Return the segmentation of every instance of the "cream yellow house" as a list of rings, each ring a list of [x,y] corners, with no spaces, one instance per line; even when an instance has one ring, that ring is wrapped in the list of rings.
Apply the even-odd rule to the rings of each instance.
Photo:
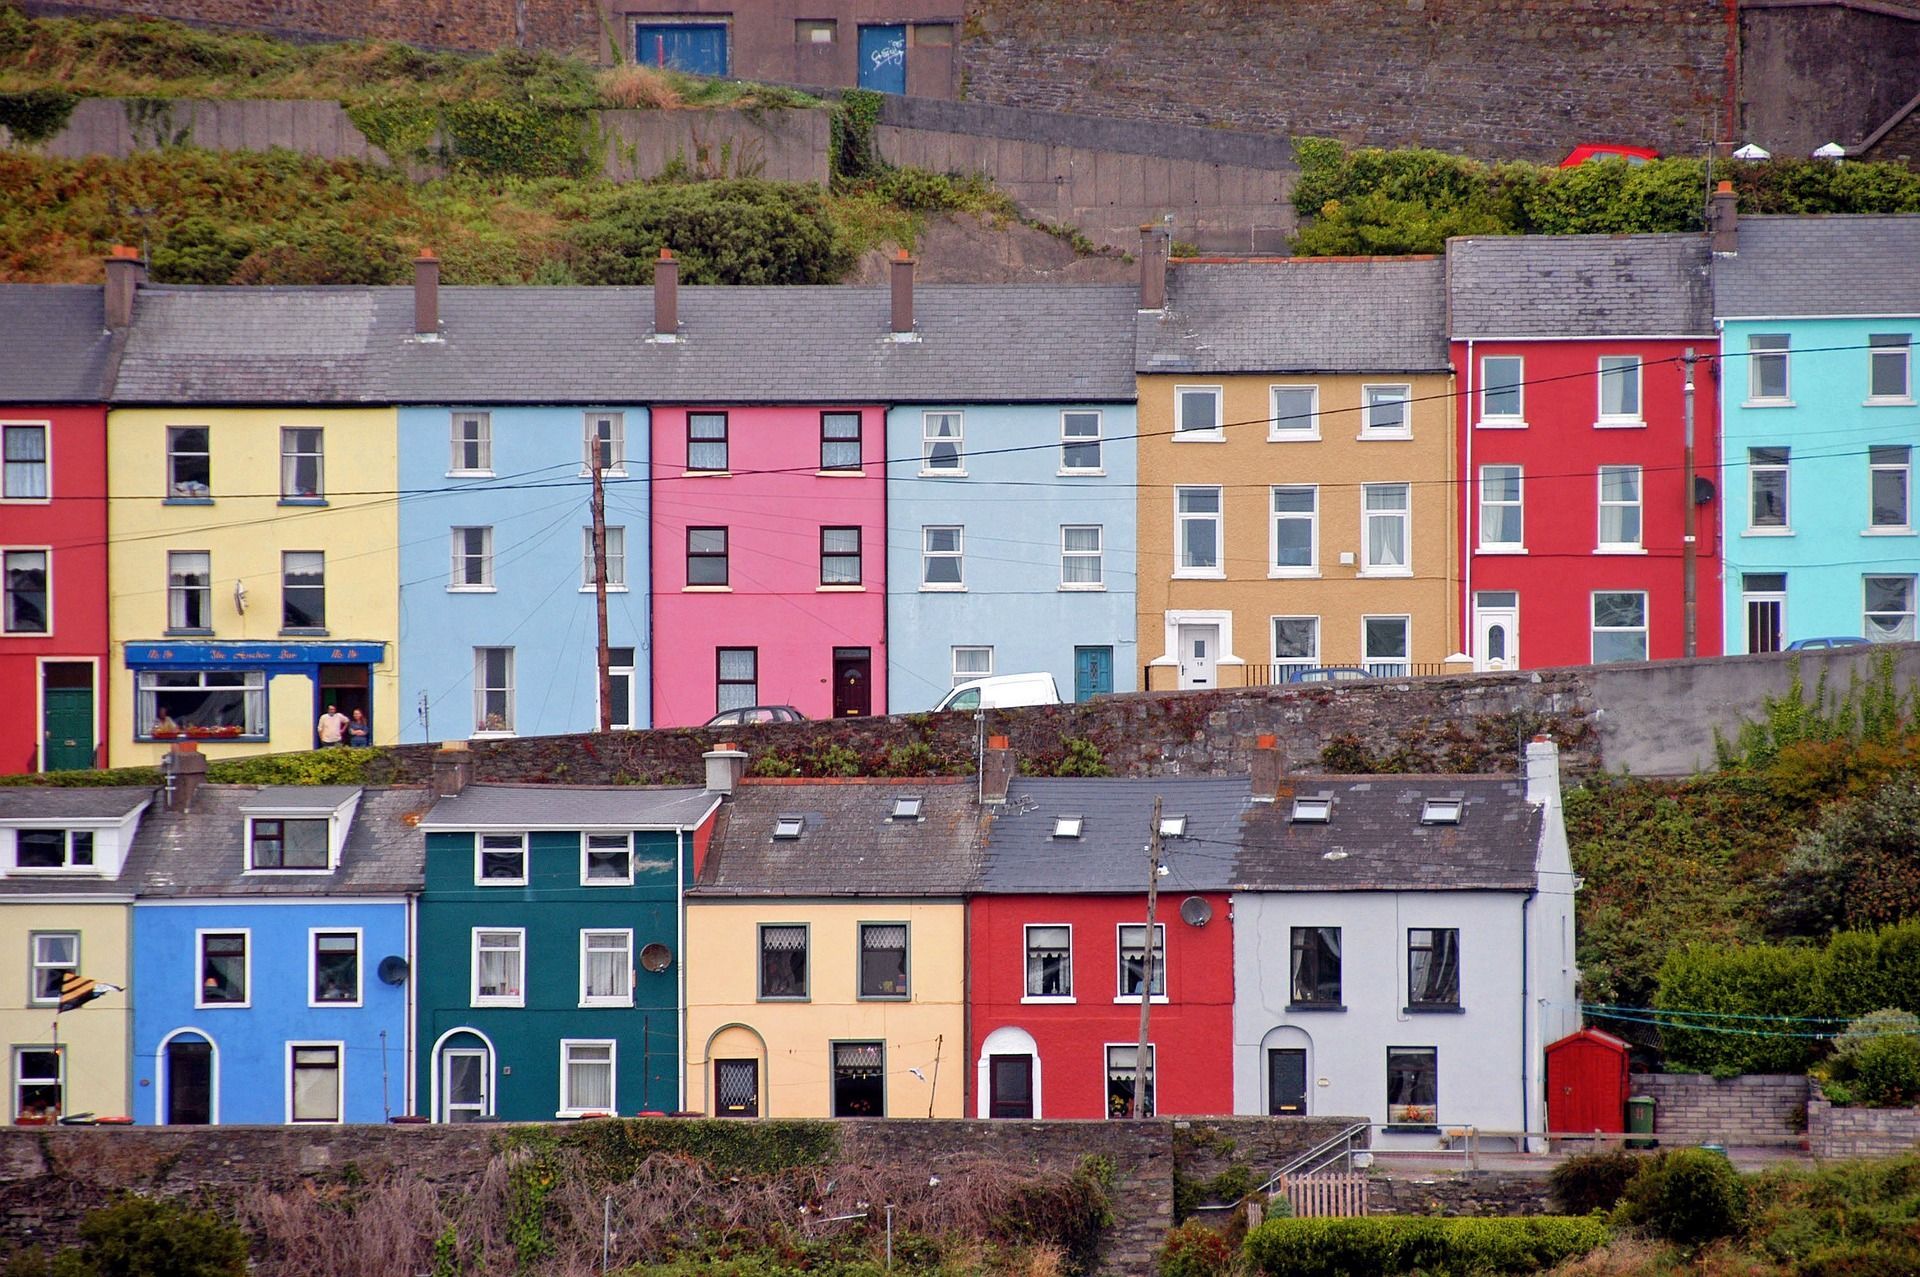
[[[1434,258],[1177,261],[1168,272],[1164,307],[1140,312],[1137,351],[1139,409],[1138,640],[1149,689],[1225,687],[1283,682],[1297,669],[1327,666],[1358,667],[1382,675],[1440,671],[1460,648],[1451,399],[1442,262]]]
[[[972,780],[742,781],[724,807],[687,899],[685,954],[686,1107],[717,1117],[963,1117],[968,1066],[965,1032],[966,911],[963,896],[975,857]]]
[[[128,1070],[133,989],[130,974],[132,889],[118,881],[131,841],[156,792],[147,788],[41,789],[0,789],[0,934],[8,950],[0,966],[0,1044],[5,1048],[6,1124],[47,1124],[66,1114],[126,1115],[132,1112]],[[116,989],[61,1012],[62,989],[71,974]]]
[[[366,402],[382,393],[375,374],[374,289],[142,290],[115,391],[121,406],[108,413],[111,663],[123,684],[110,698],[108,753],[111,766],[155,762],[177,738],[194,738],[211,757],[305,749],[316,744],[316,722],[329,704],[367,719],[372,744],[397,740],[398,530],[396,411]]]

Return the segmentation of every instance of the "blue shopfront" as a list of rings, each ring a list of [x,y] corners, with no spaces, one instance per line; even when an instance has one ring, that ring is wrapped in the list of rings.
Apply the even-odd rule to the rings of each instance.
[[[127,644],[125,660],[133,679],[133,734],[136,741],[165,744],[182,739],[243,742],[283,750],[310,748],[315,742],[315,721],[330,704],[349,717],[358,709],[373,730],[375,669],[386,661],[385,642],[173,643]]]

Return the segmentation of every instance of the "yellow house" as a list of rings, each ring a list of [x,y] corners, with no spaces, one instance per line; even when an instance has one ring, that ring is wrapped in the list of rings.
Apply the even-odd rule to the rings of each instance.
[[[1434,258],[1178,261],[1168,273],[1162,307],[1141,311],[1137,366],[1139,404],[1138,639],[1150,689],[1227,687],[1285,682],[1293,670],[1322,666],[1362,667],[1381,676],[1440,671],[1460,649],[1451,397],[1442,262]]]
[[[744,782],[724,807],[687,899],[685,953],[685,1104],[716,1117],[961,1117],[965,1111],[966,886],[975,855],[971,779]]]
[[[128,1069],[133,998],[130,975],[132,890],[117,881],[139,821],[155,795],[147,788],[67,789],[16,789],[0,791],[0,930],[9,951],[0,966],[0,1044],[4,1044],[7,1095],[4,1119],[9,1124],[46,1124],[65,1114],[127,1115],[132,1111]],[[116,989],[63,1013],[59,1011],[63,984],[70,973]]]
[[[398,739],[398,577],[397,416],[393,407],[359,402],[382,393],[372,369],[374,293],[359,289],[141,289],[115,392],[120,406],[107,414],[112,661],[126,682],[110,699],[109,760],[115,766],[156,762],[177,738],[194,738],[211,757],[305,749],[317,744],[316,723],[329,705],[367,719],[371,744]]]

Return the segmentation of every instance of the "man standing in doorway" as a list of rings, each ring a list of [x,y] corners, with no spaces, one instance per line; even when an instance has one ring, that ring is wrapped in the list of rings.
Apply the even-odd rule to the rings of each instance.
[[[326,712],[318,719],[317,728],[319,746],[323,748],[343,746],[350,721],[346,715],[340,713],[336,705],[328,704]]]

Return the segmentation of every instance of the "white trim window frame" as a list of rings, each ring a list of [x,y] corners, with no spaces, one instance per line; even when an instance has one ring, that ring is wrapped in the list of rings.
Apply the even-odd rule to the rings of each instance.
[[[1274,384],[1269,387],[1269,416],[1267,437],[1269,442],[1296,442],[1319,441],[1321,436],[1319,385],[1310,384]]]
[[[1137,991],[1128,993],[1129,964],[1128,953],[1136,955],[1133,963],[1137,982],[1140,975],[1139,968],[1146,959],[1145,949],[1138,945],[1129,946],[1129,932],[1144,943],[1145,937],[1145,923],[1123,923],[1116,924],[1115,932],[1116,954],[1116,993],[1113,1002],[1138,1004],[1141,994]],[[1168,1002],[1167,928],[1165,923],[1155,922],[1153,935],[1154,947],[1152,978],[1149,984],[1153,1004]]]
[[[628,593],[625,532],[625,525],[606,525],[605,532],[607,575],[607,592],[612,593]],[[593,594],[596,590],[592,526],[582,527],[583,540],[582,545],[583,556],[580,592]]]
[[[245,828],[245,874],[252,875],[330,874],[335,867],[333,819],[323,815],[263,812],[247,814]],[[312,826],[320,826],[319,863],[288,863],[293,858],[312,858],[316,849],[312,841]],[[279,863],[259,863],[263,852],[276,856]]]
[[[1649,660],[1650,640],[1649,592],[1642,590],[1593,591],[1590,604],[1591,658],[1593,664]]]
[[[1175,487],[1175,556],[1172,576],[1177,579],[1225,579],[1223,556],[1224,526],[1223,488],[1219,485],[1179,485]],[[1202,545],[1196,538],[1201,528],[1208,529],[1206,544]]]
[[[1107,588],[1104,576],[1104,525],[1061,525],[1061,579],[1059,588],[1064,591],[1103,591]]]
[[[1899,535],[1912,533],[1911,445],[1874,445],[1869,447],[1869,518],[1868,535]]]
[[[364,996],[365,956],[364,929],[357,927],[314,927],[308,929],[308,974],[307,978],[308,1006],[315,1008],[356,1008],[363,1006]],[[338,947],[337,942],[344,938],[351,938],[352,972],[351,996],[321,996],[321,942],[326,939],[337,943],[331,953],[349,952]]]
[[[66,1101],[66,1045],[41,1045],[19,1044],[11,1048],[12,1073],[7,1120],[16,1122],[24,1115],[26,1107],[23,1100],[28,1088],[43,1092],[50,1088],[54,1091],[52,1110],[48,1117],[56,1118],[64,1112]],[[55,1067],[53,1074],[31,1072],[27,1060],[29,1056],[41,1057],[52,1056]]]
[[[632,1007],[635,987],[633,930],[629,928],[584,928],[580,930],[579,951],[579,1006],[583,1008],[596,1007]],[[595,954],[612,955],[611,960],[603,964],[612,978],[607,987],[620,986],[616,991],[595,992],[596,974],[593,958]]]
[[[1407,614],[1365,615],[1361,618],[1362,665],[1376,677],[1404,677],[1411,673],[1411,615]]]
[[[1478,526],[1479,532],[1477,552],[1501,554],[1525,553],[1524,516],[1524,469],[1519,464],[1496,463],[1481,466],[1479,478]]]
[[[1915,639],[1915,612],[1916,576],[1909,574],[1863,574],[1863,634],[1872,642],[1909,642]]]
[[[996,651],[993,645],[953,645],[950,650],[952,666],[952,686],[958,686],[963,683],[993,676]],[[962,658],[964,654],[970,657],[984,654],[984,665],[979,668],[963,668]]]
[[[1744,406],[1791,406],[1790,334],[1781,333],[1751,333],[1747,339],[1748,393]]]
[[[456,412],[450,413],[450,462],[446,477],[489,477],[493,475],[490,412]]]
[[[0,633],[45,638],[53,635],[53,555],[51,546],[7,546],[0,550],[0,591],[4,596],[4,606],[0,608]]]
[[[1174,407],[1174,423],[1173,442],[1224,442],[1224,385],[1177,385],[1173,387]]]
[[[102,872],[96,856],[97,830],[85,828],[61,828],[33,827],[12,830],[13,869],[15,873],[28,876],[69,874],[98,876]],[[59,863],[27,863],[30,852],[38,855],[57,854]]]
[[[1107,1095],[1107,1118],[1112,1119],[1125,1118],[1131,1115],[1112,1089],[1116,1074],[1122,1066],[1116,1062],[1115,1052],[1132,1053],[1133,1059],[1129,1061],[1133,1068],[1133,1085],[1139,1085],[1138,1042],[1103,1044],[1102,1092]],[[1147,1090],[1143,1106],[1144,1116],[1153,1117],[1157,1112],[1157,1044],[1149,1042],[1145,1070]]]
[[[168,633],[211,633],[213,629],[213,603],[211,551],[167,551]]]
[[[1412,575],[1411,558],[1411,485],[1407,483],[1362,483],[1361,577],[1407,577]],[[1397,536],[1388,536],[1397,523]]]
[[[1272,648],[1272,657],[1277,677],[1279,671],[1315,667],[1321,664],[1321,618],[1317,615],[1299,616],[1274,616],[1270,618],[1270,633]]]
[[[282,426],[280,432],[281,504],[326,504],[324,428],[308,426]]]
[[[1319,487],[1312,484],[1286,484],[1269,486],[1269,551],[1267,577],[1272,578],[1306,578],[1320,576],[1318,552]]]
[[[581,849],[580,882],[585,887],[631,886],[633,881],[634,859],[633,833],[629,832],[587,832],[582,835]],[[619,872],[607,872],[616,866]]]
[[[244,927],[196,928],[192,972],[195,1010],[220,1009],[246,1009],[251,1007],[253,945],[251,941],[251,929]],[[219,989],[221,980],[231,980],[230,974],[215,975],[210,972],[207,939],[215,937],[223,939],[239,938],[240,987],[237,999],[225,997],[209,1000],[207,996],[209,988]],[[216,955],[229,960],[235,956],[230,952]]]
[[[474,884],[479,887],[523,887],[529,882],[529,840],[525,833],[481,833],[476,835],[474,845]],[[510,874],[504,871],[517,860],[518,874]],[[494,872],[489,873],[490,861]]]
[[[1867,405],[1910,405],[1914,404],[1912,380],[1912,333],[1883,333],[1868,335],[1869,375]]]
[[[49,504],[52,499],[51,423],[42,421],[0,421],[0,503]]]
[[[496,592],[493,575],[493,528],[489,526],[455,526],[450,529],[450,567],[448,592]]]
[[[1362,406],[1360,439],[1369,440],[1383,439],[1402,440],[1412,439],[1412,387],[1410,383],[1383,383],[1379,384],[1363,384],[1361,388]]]
[[[522,927],[473,927],[471,934],[471,966],[470,1007],[524,1007],[527,958],[526,949],[526,929]],[[483,957],[497,955],[491,975],[483,970]],[[483,988],[493,988],[494,992],[483,992]]]
[[[1062,445],[1060,475],[1096,476],[1104,474],[1104,413],[1097,409],[1068,409],[1061,412],[1061,431]]]
[[[1481,365],[1480,399],[1477,425],[1481,428],[1524,428],[1527,424],[1524,417],[1524,356],[1512,354],[1482,356]],[[1511,365],[1511,369],[1502,375],[1495,372],[1495,365]]]
[[[1645,426],[1643,407],[1644,398],[1643,361],[1637,354],[1600,355],[1597,362],[1596,428],[1630,428]]]
[[[966,477],[965,459],[964,416],[959,410],[923,411],[923,444],[919,473],[924,476],[949,477]]]
[[[565,1038],[560,1041],[559,1107],[555,1116],[562,1118],[580,1117],[591,1114],[617,1114],[617,1041],[613,1039],[585,1039]],[[605,1073],[606,1100],[604,1104],[575,1102],[583,1098],[575,1093],[573,1069],[576,1065],[583,1067],[604,1065]],[[584,1053],[576,1059],[576,1052]]]
[[[964,527],[960,525],[922,525],[922,566],[920,590],[924,592],[961,592],[966,590],[964,563]]]
[[[1597,472],[1598,523],[1596,537],[1597,553],[1644,553],[1644,479],[1642,467],[1635,465],[1600,465]]]
[[[343,1041],[288,1041],[286,1045],[286,1124],[340,1124],[345,1121],[346,1063],[346,1047]],[[303,1072],[324,1073],[330,1071],[333,1076],[331,1116],[301,1116],[303,1097],[301,1087],[301,1076]],[[306,1097],[308,1104],[321,1096]]]
[[[1073,926],[1068,923],[1033,923],[1023,925],[1024,1003],[1053,1004],[1071,1004],[1077,1002],[1073,982]],[[1035,992],[1036,986],[1044,991],[1048,982],[1047,957],[1064,953],[1059,973],[1058,993]],[[1034,931],[1064,932],[1066,939],[1064,951],[1057,943],[1044,944],[1036,951]],[[1040,965],[1036,968],[1036,957],[1040,958]]]
[[[478,737],[512,736],[515,731],[515,648],[511,646],[474,647],[474,699],[473,736]]]
[[[29,941],[28,1004],[32,1006],[57,1006],[60,1000],[60,991],[66,975],[80,970],[80,932],[71,930],[37,930],[30,933]],[[66,944],[66,957],[60,957],[53,951],[59,941]],[[42,993],[42,986],[50,983],[51,993]],[[49,981],[43,977],[54,977]]]
[[[1747,453],[1749,522],[1744,535],[1791,535],[1791,449],[1786,446],[1748,447]]]

